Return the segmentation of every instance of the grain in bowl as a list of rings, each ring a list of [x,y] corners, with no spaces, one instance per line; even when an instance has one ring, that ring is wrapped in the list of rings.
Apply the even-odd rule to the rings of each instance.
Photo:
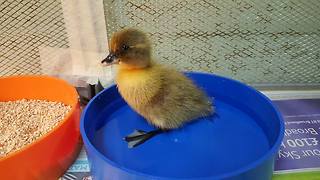
[[[21,100],[2,102],[0,102],[0,158],[6,156],[10,153],[20,149],[25,146],[33,142],[54,128],[71,110],[71,106],[64,104],[60,102],[55,102],[43,100],[33,100],[21,99]]]

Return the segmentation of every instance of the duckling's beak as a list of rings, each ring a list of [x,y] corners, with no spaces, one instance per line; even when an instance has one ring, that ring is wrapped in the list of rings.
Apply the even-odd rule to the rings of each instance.
[[[117,63],[117,56],[115,54],[111,53],[106,57],[106,58],[101,61],[101,64],[109,65]]]

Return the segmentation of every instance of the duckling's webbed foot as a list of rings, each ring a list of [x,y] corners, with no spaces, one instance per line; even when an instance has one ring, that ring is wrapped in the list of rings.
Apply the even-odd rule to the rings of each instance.
[[[141,144],[142,144],[148,140],[156,135],[164,132],[164,131],[160,129],[158,129],[151,131],[147,132],[142,130],[133,130],[135,131],[131,134],[125,137],[124,140],[128,142],[128,146],[129,148],[133,148]]]

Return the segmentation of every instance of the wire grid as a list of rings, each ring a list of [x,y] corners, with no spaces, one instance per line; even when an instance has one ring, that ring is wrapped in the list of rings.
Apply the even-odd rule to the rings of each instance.
[[[200,0],[196,1],[190,0],[165,0],[161,1],[153,0],[104,0],[105,13],[107,25],[108,37],[110,38],[113,32],[125,27],[134,27],[139,28],[149,33],[154,43],[154,52],[156,57],[160,62],[170,64],[181,70],[189,70],[210,72],[232,77],[256,85],[286,86],[297,85],[320,85],[320,0],[285,0],[281,1],[269,0],[227,0]]]
[[[60,0],[5,0],[0,2],[0,76],[4,76],[26,74],[41,74],[41,69],[39,48],[44,47],[55,47],[59,48],[68,47],[68,42],[67,35],[63,18],[61,2]]]

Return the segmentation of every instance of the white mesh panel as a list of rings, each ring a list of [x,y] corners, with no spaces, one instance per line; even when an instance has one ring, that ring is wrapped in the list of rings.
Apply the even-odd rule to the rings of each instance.
[[[41,69],[39,49],[42,46],[62,48],[68,47],[68,43],[67,36],[64,24],[61,4],[59,0],[54,0],[38,1],[32,0],[14,1],[9,1],[5,0],[5,1],[0,2],[0,76],[27,74],[41,74]]]
[[[233,1],[217,0],[201,0],[197,1],[191,0],[184,1],[176,0],[165,0],[161,1],[153,0],[116,0],[104,0],[108,34],[127,26],[140,28],[150,34],[155,45],[154,49],[156,56],[160,61],[177,67],[182,70],[190,70],[211,72],[228,76],[253,84],[282,85],[320,85],[320,0],[291,0],[279,1],[269,0],[265,1],[261,0],[237,0]]]

